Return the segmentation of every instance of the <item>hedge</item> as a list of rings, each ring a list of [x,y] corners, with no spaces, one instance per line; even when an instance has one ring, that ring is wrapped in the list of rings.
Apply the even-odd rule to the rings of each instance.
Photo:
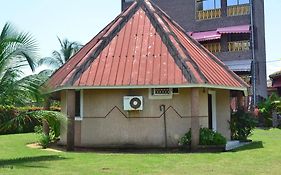
[[[1,126],[11,120],[19,116],[20,115],[29,115],[29,112],[38,111],[44,109],[42,107],[38,107],[30,106],[25,107],[5,106],[1,106],[0,104],[0,135],[9,134],[26,133],[30,132],[34,132],[34,127],[39,124],[38,121],[31,117],[25,117],[24,124],[19,124],[18,122],[14,122],[12,126],[7,130],[4,130]],[[60,111],[60,108],[58,107],[51,107],[50,110],[53,111]]]

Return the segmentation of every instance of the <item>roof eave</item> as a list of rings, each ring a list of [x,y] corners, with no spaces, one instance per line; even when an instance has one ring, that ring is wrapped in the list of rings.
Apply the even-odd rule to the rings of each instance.
[[[248,97],[248,87],[243,87],[225,86],[221,85],[203,84],[181,84],[177,85],[148,85],[138,86],[140,85],[134,86],[129,85],[127,86],[77,86],[69,86],[59,87],[55,89],[47,91],[45,92],[48,93],[53,93],[64,90],[83,90],[106,89],[137,89],[156,88],[204,88],[221,89],[230,90],[243,91],[246,97],[247,95]]]

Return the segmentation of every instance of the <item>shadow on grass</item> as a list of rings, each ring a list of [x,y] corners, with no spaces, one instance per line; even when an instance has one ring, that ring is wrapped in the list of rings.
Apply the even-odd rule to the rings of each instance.
[[[5,168],[7,167],[12,168],[14,166],[19,165],[17,166],[23,165],[27,163],[37,162],[50,161],[54,161],[63,160],[67,158],[56,155],[47,155],[45,156],[27,157],[18,158],[12,159],[0,159],[0,168]],[[43,168],[42,166],[38,166],[36,165],[31,167],[36,167]],[[28,166],[32,166],[30,165],[25,165]]]
[[[249,144],[236,149],[231,151],[232,152],[249,151],[248,150],[260,149],[264,148],[263,143],[262,141],[255,141]]]

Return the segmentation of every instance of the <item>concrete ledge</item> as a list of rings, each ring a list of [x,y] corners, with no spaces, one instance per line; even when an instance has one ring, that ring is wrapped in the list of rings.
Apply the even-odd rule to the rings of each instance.
[[[253,142],[242,142],[235,140],[233,141],[228,141],[225,148],[225,151],[230,151],[238,148],[249,144]]]

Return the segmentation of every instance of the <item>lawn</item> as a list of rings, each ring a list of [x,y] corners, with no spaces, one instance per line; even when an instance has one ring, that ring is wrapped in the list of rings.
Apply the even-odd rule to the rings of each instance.
[[[37,137],[33,134],[24,134],[0,136],[0,174],[29,174],[46,174],[50,175],[57,174],[128,174],[159,174],[163,175],[174,174],[217,174],[235,174],[239,175],[264,174],[281,174],[281,130],[275,129],[269,130],[255,130],[254,135],[250,138],[255,142],[232,152],[214,153],[184,153],[182,154],[176,153],[123,153],[64,153],[66,152],[59,153],[36,149],[26,147],[26,144],[34,142]]]

